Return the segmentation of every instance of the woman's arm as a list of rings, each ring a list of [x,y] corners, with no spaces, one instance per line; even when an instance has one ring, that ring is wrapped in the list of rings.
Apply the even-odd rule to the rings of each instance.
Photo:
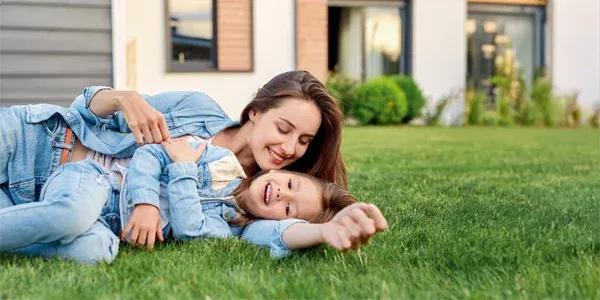
[[[169,130],[204,121],[228,118],[227,116],[216,102],[204,93],[189,91],[176,91],[157,94],[152,96],[140,94],[134,91],[117,91],[107,87],[94,86],[85,88],[82,94],[77,97],[71,105],[71,108],[77,110],[86,122],[99,128],[134,134],[136,141],[140,146],[144,144],[144,138],[146,143],[159,143],[170,138]],[[180,132],[185,134],[190,132]]]
[[[121,91],[109,89],[105,89],[97,92],[90,100],[89,107],[92,113],[102,118],[106,118],[118,111],[122,112],[130,131],[134,134],[137,143],[142,146],[145,142],[150,144],[155,143],[160,143],[169,139],[170,137],[169,129],[163,114],[149,104],[140,94],[134,91]]]
[[[95,93],[92,97],[89,103],[89,109],[96,115],[101,118],[106,118],[115,113],[123,109],[124,99],[128,98],[130,102],[136,102],[138,103],[145,102],[141,96],[137,92],[129,91],[123,91],[108,89],[102,89]],[[138,101],[141,99],[143,101]]]

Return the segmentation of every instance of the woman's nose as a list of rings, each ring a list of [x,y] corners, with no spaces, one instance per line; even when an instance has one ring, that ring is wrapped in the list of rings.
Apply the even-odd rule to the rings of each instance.
[[[281,145],[282,150],[283,154],[287,156],[288,157],[292,156],[294,153],[295,143],[293,140],[289,140],[287,141]]]

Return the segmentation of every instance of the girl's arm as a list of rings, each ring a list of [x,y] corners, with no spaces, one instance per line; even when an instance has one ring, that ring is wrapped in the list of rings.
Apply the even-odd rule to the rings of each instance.
[[[247,225],[242,234],[243,239],[260,246],[270,247],[271,257],[282,257],[288,255],[293,250],[309,248],[323,244],[327,244],[341,251],[354,250],[358,249],[362,244],[369,243],[372,236],[388,227],[387,222],[377,207],[371,204],[357,203],[343,209],[329,222],[321,224],[310,224],[305,221],[296,219],[287,219],[279,221],[269,220],[259,220]]]
[[[172,231],[175,238],[181,240],[189,240],[199,237],[224,237],[231,236],[231,232],[228,223],[219,215],[204,214],[203,210],[203,206],[198,193],[198,168],[195,163],[187,162],[176,162],[167,166],[166,172],[169,178],[169,182],[167,188],[167,193],[169,201],[170,221]]]
[[[165,172],[169,173],[169,166],[173,165],[167,149],[169,147],[167,143],[162,143],[166,148],[161,145],[147,145],[140,148],[135,152],[131,162],[124,182],[127,202],[126,205],[130,206],[134,206],[131,218],[122,234],[122,239],[127,238],[131,231],[131,236],[130,243],[135,244],[141,247],[147,243],[148,250],[153,247],[155,234],[162,241],[162,229],[160,222],[160,216],[158,212],[160,196],[160,178]],[[202,153],[204,148],[199,150],[193,149],[191,160],[197,160]],[[195,180],[197,169],[194,163],[192,173]],[[194,185],[191,191],[196,192],[196,186]],[[183,154],[185,160],[185,150],[179,154]],[[149,208],[154,205],[154,210]],[[193,142],[196,146],[199,143]],[[200,147],[204,147],[203,143]]]
[[[155,237],[160,241],[163,240],[161,223],[159,211],[160,179],[163,168],[171,162],[163,147],[159,145],[146,145],[136,150],[132,159],[128,167],[128,171],[123,183],[125,193],[126,205],[133,208],[132,214],[121,235],[122,240],[127,239],[131,244],[140,247],[147,246],[148,251],[154,247]]]
[[[229,225],[220,215],[214,214],[204,214],[203,208],[198,189],[202,184],[198,182],[203,180],[202,175],[207,167],[206,160],[210,160],[205,153],[206,144],[195,142],[189,143],[183,139],[176,139],[167,141],[163,144],[169,156],[173,162],[166,167],[165,172],[169,176],[169,181],[167,187],[167,193],[169,202],[170,222],[173,234],[175,238],[183,240],[189,240],[198,237],[224,237],[231,236],[231,231]],[[192,147],[195,144],[197,148]]]

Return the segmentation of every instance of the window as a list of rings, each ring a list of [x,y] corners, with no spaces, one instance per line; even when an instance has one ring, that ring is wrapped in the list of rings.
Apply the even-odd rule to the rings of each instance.
[[[409,58],[406,49],[408,42],[408,14],[406,5],[402,2],[384,3],[380,2],[376,5],[372,5],[367,1],[330,1],[329,14],[329,58],[328,69],[359,80],[365,80],[385,74],[406,74],[410,72],[408,64]]]
[[[216,12],[216,0],[165,0],[166,4],[167,19],[167,72],[188,72],[208,70],[212,71],[217,69],[217,61],[216,24],[215,20]]]
[[[402,36],[401,13],[400,9],[392,7],[367,7],[365,10],[365,70],[367,79],[383,74],[396,74],[400,73],[402,61],[401,60],[401,38]]]
[[[544,17],[545,12],[543,6],[491,5],[478,4],[469,4],[468,18],[466,26],[467,34],[467,84],[470,88],[485,89],[491,96],[493,87],[491,80],[492,76],[497,73],[496,66],[501,65],[506,67],[505,60],[511,60],[512,64],[510,67],[523,74],[527,85],[531,85],[536,73],[544,65]]]

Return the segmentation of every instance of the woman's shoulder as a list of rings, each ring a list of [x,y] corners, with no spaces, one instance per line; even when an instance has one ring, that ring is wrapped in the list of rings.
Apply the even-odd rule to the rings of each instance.
[[[198,114],[209,115],[219,117],[225,117],[229,120],[229,117],[218,103],[211,97],[205,93],[200,91],[191,91],[169,91],[160,93],[149,97],[154,98],[158,98],[162,101],[167,101],[171,103],[177,103],[178,110],[185,109],[196,109]]]

